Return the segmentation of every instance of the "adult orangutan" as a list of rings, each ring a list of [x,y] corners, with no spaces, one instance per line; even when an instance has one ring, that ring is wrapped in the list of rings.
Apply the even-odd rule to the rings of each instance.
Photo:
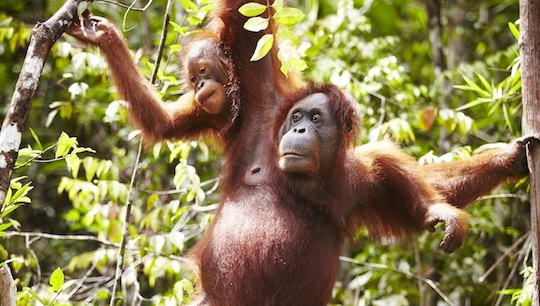
[[[335,86],[311,84],[282,103],[271,126],[270,140],[259,159],[260,167],[255,167],[258,179],[254,185],[241,180],[231,194],[226,194],[207,233],[191,252],[201,268],[201,283],[204,294],[199,305],[325,305],[329,302],[339,265],[339,258],[345,239],[352,238],[360,227],[366,227],[373,238],[389,237],[400,238],[414,237],[426,229],[434,231],[434,224],[445,222],[445,236],[440,246],[447,252],[451,252],[461,245],[466,235],[467,214],[451,204],[462,207],[507,178],[527,175],[524,146],[529,138],[514,142],[501,150],[494,150],[463,161],[444,165],[422,166],[390,142],[386,141],[355,147],[359,120],[352,100]],[[432,180],[447,175],[446,183],[432,184]],[[455,195],[461,192],[468,195],[464,198]]]
[[[462,207],[509,176],[522,176],[527,173],[523,165],[523,142],[514,142],[507,148],[451,165],[419,167],[414,160],[388,141],[353,148],[359,126],[353,101],[334,86],[305,84],[293,76],[286,77],[280,72],[275,48],[261,61],[249,62],[258,38],[276,29],[272,26],[263,33],[253,33],[243,30],[246,19],[237,9],[247,1],[229,1],[218,2],[212,26],[190,44],[185,59],[186,75],[191,91],[176,104],[169,105],[160,101],[149,84],[138,71],[119,32],[105,19],[86,15],[83,29],[75,23],[68,32],[81,40],[97,45],[107,58],[115,84],[122,98],[128,102],[131,119],[149,140],[188,139],[209,134],[217,136],[223,144],[226,165],[222,172],[223,182],[220,206],[208,231],[190,253],[199,266],[203,294],[200,303],[206,305],[325,305],[330,299],[343,241],[361,226],[366,226],[375,238],[386,236],[401,238],[415,235],[441,221],[445,223],[445,237],[441,245],[447,251],[453,251],[464,239],[467,215],[452,204]],[[484,173],[490,173],[489,178],[483,183]],[[433,171],[433,175],[426,175],[425,170]],[[452,178],[439,182],[441,177]]]

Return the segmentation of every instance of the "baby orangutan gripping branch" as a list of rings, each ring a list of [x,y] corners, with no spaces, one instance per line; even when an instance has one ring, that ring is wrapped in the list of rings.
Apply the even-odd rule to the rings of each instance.
[[[115,27],[107,19],[86,14],[85,24],[89,25],[84,28],[77,24],[70,27],[67,32],[81,41],[99,46],[109,64],[113,81],[119,92],[120,97],[128,102],[131,120],[143,133],[148,141],[152,142],[166,140],[190,139],[197,138],[202,135],[224,133],[230,125],[231,116],[236,116],[232,112],[237,109],[230,87],[234,82],[232,74],[232,63],[226,55],[225,46],[218,41],[209,32],[189,44],[184,61],[185,74],[189,90],[175,103],[163,103],[157,96],[153,87],[139,71],[130,54],[124,39]]]

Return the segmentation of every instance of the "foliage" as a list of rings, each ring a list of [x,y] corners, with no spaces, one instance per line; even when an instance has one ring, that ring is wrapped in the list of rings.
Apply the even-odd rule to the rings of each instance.
[[[285,6],[278,0],[267,6],[248,4],[240,11],[249,18],[246,29],[263,31],[274,23],[282,25],[277,37],[266,38],[267,47],[278,42],[284,72],[306,66],[305,78],[320,82],[331,82],[347,89],[358,101],[365,128],[359,139],[364,142],[390,137],[402,143],[405,149],[425,163],[462,159],[483,149],[481,145],[507,141],[519,134],[521,113],[519,56],[515,37],[518,30],[516,23],[518,3],[514,0],[481,1],[466,4],[468,27],[464,25],[462,39],[473,55],[436,77],[431,60],[426,13],[419,1],[297,1],[303,12]],[[17,277],[19,304],[105,304],[109,298],[129,183],[138,142],[138,134],[127,121],[126,113],[109,82],[106,63],[97,50],[84,48],[66,36],[56,43],[46,64],[32,108],[29,125],[8,195],[0,216],[0,260],[11,265]],[[500,297],[502,304],[528,305],[532,292],[531,260],[525,236],[529,227],[527,185],[524,181],[501,187],[468,210],[472,216],[469,236],[465,245],[452,255],[443,254],[437,247],[443,233],[426,234],[412,243],[397,245],[390,241],[373,242],[361,231],[358,240],[349,242],[343,257],[343,272],[335,286],[333,305],[384,305],[452,302],[456,304],[491,305]],[[158,305],[187,303],[195,291],[193,266],[184,255],[202,234],[213,217],[218,199],[221,158],[215,147],[200,142],[178,142],[145,147],[130,223],[123,285],[125,302],[144,302]],[[0,81],[3,85],[0,105],[6,105],[13,90],[30,32],[29,24],[51,15],[63,1],[47,1],[30,16],[24,1],[7,1],[13,5],[0,14]],[[150,76],[156,59],[154,53],[160,34],[165,3],[153,2],[145,12],[126,10],[109,3],[92,3],[93,14],[106,16],[122,29],[143,73]],[[165,55],[158,74],[159,94],[172,101],[180,94],[183,81],[176,78],[178,67],[171,55],[181,49],[181,41],[203,25],[214,1],[179,0],[173,7],[172,29],[165,39],[170,53]],[[454,29],[448,24],[442,38],[448,47]],[[487,24],[478,12],[486,7],[493,16]],[[450,151],[442,150],[438,144],[443,140],[451,141]],[[458,6],[445,5],[444,16]],[[265,56],[267,48],[261,48],[254,55]],[[498,259],[502,259],[494,271],[489,269]],[[445,81],[452,85],[449,91],[441,86]],[[447,47],[446,54],[455,52]]]
[[[307,68],[305,62],[300,58],[299,53],[295,51],[294,47],[298,42],[297,36],[292,32],[290,28],[300,22],[304,17],[303,12],[298,9],[284,6],[282,0],[275,0],[271,5],[269,1],[267,6],[253,2],[249,2],[243,5],[239,8],[239,12],[243,15],[250,18],[245,22],[244,27],[247,31],[258,32],[273,28],[271,24],[279,24],[277,32],[273,31],[262,36],[257,43],[256,48],[250,61],[258,61],[268,54],[274,45],[274,41],[279,41],[278,48],[278,57],[281,61],[281,71],[286,75],[291,71],[302,71]],[[262,17],[265,12],[267,12],[267,17]]]

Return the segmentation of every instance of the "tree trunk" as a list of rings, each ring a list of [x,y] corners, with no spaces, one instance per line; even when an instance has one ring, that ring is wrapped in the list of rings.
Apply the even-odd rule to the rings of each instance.
[[[447,59],[444,52],[443,37],[443,31],[444,31],[441,20],[442,7],[441,6],[441,0],[424,0],[427,16],[427,24],[429,32],[429,40],[431,45],[432,61],[434,68],[434,75],[436,80],[435,84],[438,84],[437,97],[439,101],[439,109],[444,109],[449,108],[449,101],[452,89],[447,79],[443,74],[447,69]],[[439,145],[439,153],[442,154],[449,152],[451,148],[451,144],[449,136],[445,128],[441,126],[440,130]]]
[[[540,110],[540,2],[537,0],[520,0],[520,10],[521,32],[520,43],[519,43],[522,68],[523,124],[523,131],[525,135],[540,135]],[[530,179],[531,185],[531,230],[533,249],[533,267],[535,275],[534,294],[534,300],[533,305],[540,305],[540,282],[539,284],[540,270],[539,264],[540,256],[540,187],[540,147],[537,142],[529,146],[528,157],[529,165],[531,173]]]
[[[0,306],[16,306],[16,289],[10,269],[8,265],[5,262],[0,268]]]

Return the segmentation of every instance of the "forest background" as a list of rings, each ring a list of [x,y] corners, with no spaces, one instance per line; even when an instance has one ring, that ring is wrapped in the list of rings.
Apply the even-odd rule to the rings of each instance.
[[[518,0],[447,1],[435,0],[416,1],[300,0],[286,3],[301,10],[306,16],[293,28],[296,38],[288,36],[281,48],[286,55],[306,61],[305,78],[316,81],[331,82],[351,92],[358,101],[364,128],[359,140],[363,143],[391,136],[422,163],[461,159],[521,135],[521,88],[518,44],[519,23]],[[18,303],[96,305],[109,303],[130,179],[140,142],[109,80],[106,62],[96,49],[84,47],[66,35],[56,43],[45,65],[40,85],[35,96],[10,190],[0,217],[0,260],[10,265],[16,278]],[[366,232],[359,232],[357,241],[348,243],[342,258],[342,272],[335,287],[333,305],[531,305],[533,289],[531,258],[528,182],[524,180],[499,187],[467,210],[471,214],[470,233],[465,245],[449,256],[438,249],[443,232],[423,234],[417,241],[400,245],[371,242]],[[194,277],[190,265],[182,255],[200,238],[214,214],[219,192],[219,173],[223,160],[214,146],[201,142],[176,142],[147,147],[143,152],[130,224],[122,291],[126,300],[134,304],[178,305],[192,299]],[[32,29],[36,22],[48,19],[64,2],[59,0],[2,0],[0,10],[0,115],[6,115]],[[145,11],[130,9],[102,0],[91,4],[92,13],[109,18],[122,30],[144,75],[152,75],[161,33],[166,1],[150,2]],[[167,47],[158,75],[160,93],[165,99],[174,100],[183,92],[175,52],[181,49],[181,40],[203,25],[214,1],[173,1],[171,27],[165,41]],[[55,282],[58,269],[64,281]],[[134,3],[135,9],[146,4]]]

